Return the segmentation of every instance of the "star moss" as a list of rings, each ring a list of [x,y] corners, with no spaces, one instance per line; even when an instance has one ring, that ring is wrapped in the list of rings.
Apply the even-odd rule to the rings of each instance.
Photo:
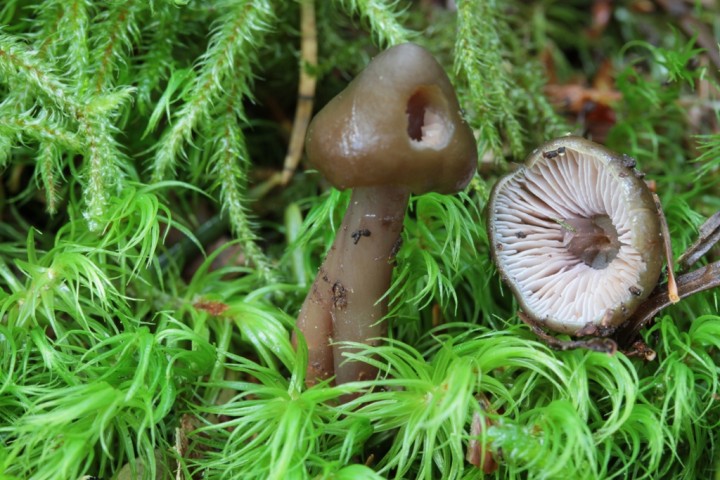
[[[711,478],[719,460],[720,330],[716,291],[696,295],[663,312],[641,335],[657,354],[653,361],[581,350],[551,351],[518,321],[510,293],[502,288],[488,254],[483,212],[492,183],[541,142],[566,132],[601,134],[609,148],[635,157],[663,202],[676,256],[695,240],[700,224],[720,208],[715,52],[706,35],[720,28],[718,12],[701,2],[684,12],[680,23],[655,1],[649,10],[612,2],[609,24],[577,2],[458,0],[454,2],[351,0],[315,1],[318,64],[301,57],[300,2],[273,0],[170,1],[4,0],[0,9],[0,478],[142,478],[481,478],[485,469],[492,478]],[[407,41],[426,45],[449,72],[479,144],[480,170],[464,193],[451,197],[426,195],[411,198],[389,298],[388,337],[380,346],[351,348],[353,359],[374,363],[382,374],[376,381],[304,386],[306,348],[289,343],[295,317],[350,197],[346,192],[328,191],[316,173],[300,167],[287,185],[279,182],[297,97],[299,69],[317,77],[316,106],[322,105],[345,86],[380,49]],[[584,92],[584,109],[572,110],[575,91]],[[480,468],[465,459],[469,452],[485,459]],[[363,393],[348,403],[338,401],[352,393]],[[591,127],[605,120],[604,133]],[[682,30],[695,24],[696,36]]]

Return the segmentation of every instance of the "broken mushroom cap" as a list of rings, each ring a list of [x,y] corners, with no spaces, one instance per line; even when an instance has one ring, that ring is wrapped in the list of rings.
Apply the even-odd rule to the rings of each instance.
[[[369,186],[392,185],[406,187],[416,195],[432,191],[442,193],[454,193],[465,187],[472,177],[477,165],[477,151],[473,133],[461,116],[460,107],[451,83],[440,65],[424,48],[407,42],[391,48],[378,55],[349,85],[316,115],[309,127],[306,146],[309,160],[334,187],[341,189]]]
[[[631,157],[619,155],[595,143],[579,137],[565,137],[550,141],[531,153],[523,167],[499,181],[494,187],[488,207],[488,229],[492,256],[503,279],[510,287],[524,312],[533,320],[555,331],[573,334],[607,334],[626,319],[651,292],[658,280],[663,262],[660,220],[652,195],[639,173],[634,170],[635,162]]]

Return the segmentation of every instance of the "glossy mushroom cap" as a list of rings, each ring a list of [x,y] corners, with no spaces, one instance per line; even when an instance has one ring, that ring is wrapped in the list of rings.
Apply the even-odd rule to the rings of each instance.
[[[555,331],[574,334],[590,333],[595,326],[601,332],[621,324],[651,292],[658,280],[662,265],[662,240],[659,218],[651,192],[634,169],[634,162],[630,157],[618,155],[597,144],[579,137],[565,137],[548,142],[531,153],[523,167],[499,181],[490,196],[488,224],[492,255],[501,274],[527,315]]]
[[[306,144],[309,160],[334,187],[341,189],[368,186],[396,185],[406,187],[416,195],[432,191],[442,193],[454,193],[465,187],[472,177],[477,165],[477,148],[472,132],[461,116],[460,107],[453,88],[443,69],[424,48],[408,43],[388,49],[380,54],[338,95],[317,114],[309,127]]]

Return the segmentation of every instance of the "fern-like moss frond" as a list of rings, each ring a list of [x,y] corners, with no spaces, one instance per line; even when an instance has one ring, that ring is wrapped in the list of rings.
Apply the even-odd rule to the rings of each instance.
[[[214,139],[213,145],[214,153],[209,161],[215,185],[220,191],[220,199],[223,210],[228,217],[232,232],[239,241],[243,248],[243,254],[247,257],[248,261],[267,277],[271,277],[270,266],[266,257],[256,243],[257,239],[248,217],[247,206],[248,202],[245,194],[247,181],[246,173],[250,165],[250,159],[246,147],[245,139],[240,124],[246,124],[245,115],[237,97],[231,93],[226,99],[228,103],[225,107],[225,111],[218,114],[217,120],[211,123],[211,132],[220,132]]]
[[[480,130],[479,138],[487,144],[479,146],[481,150],[489,149],[498,153],[503,142],[500,126],[507,137],[512,154],[519,156],[524,153],[522,137],[523,131],[509,93],[517,87],[511,83],[511,75],[506,70],[508,66],[503,55],[506,47],[501,43],[506,36],[502,30],[507,28],[507,22],[500,3],[494,1],[462,0],[458,2],[458,26],[459,32],[455,49],[455,74],[467,80],[472,103],[478,109],[472,117],[476,120],[474,126]]]
[[[59,115],[53,115],[50,111],[42,109],[19,113],[13,112],[14,108],[7,101],[0,104],[0,135],[10,139],[19,135],[38,142],[44,142],[56,145],[66,151],[73,153],[78,153],[82,151],[84,146],[83,142],[77,133],[67,128],[65,124],[58,119]]]
[[[87,71],[90,61],[90,46],[88,40],[90,25],[90,18],[95,9],[89,0],[50,0],[36,7],[38,18],[33,36],[37,38],[39,45],[38,49],[42,58],[53,61],[63,69],[76,87],[81,87],[87,76]]]
[[[272,24],[273,12],[272,4],[267,0],[255,1],[229,0],[221,3],[221,11],[225,12],[218,21],[209,46],[200,63],[186,102],[171,119],[172,124],[161,140],[157,149],[152,168],[152,177],[154,181],[162,180],[171,171],[175,170],[178,159],[184,155],[185,143],[193,143],[193,133],[202,122],[208,119],[214,104],[226,94],[225,85],[230,77],[234,77],[234,82],[238,87],[234,91],[238,101],[250,95],[250,83],[252,79],[252,66],[256,63],[254,52],[259,41],[265,35]]]
[[[536,61],[526,58],[526,46],[520,46],[504,2],[477,0],[458,0],[458,32],[455,45],[455,74],[463,82],[465,102],[470,123],[477,131],[480,152],[490,150],[497,156],[503,156],[503,146],[507,146],[514,157],[521,158],[525,155],[530,139],[540,141],[558,134],[562,122],[544,97],[540,80],[542,71]],[[540,130],[529,133],[528,126]],[[524,62],[523,66],[515,65],[518,61]]]
[[[376,0],[334,0],[351,16],[357,15],[365,22],[367,23],[377,45],[383,47],[389,47],[409,41],[413,35],[412,31],[403,26],[402,21],[403,11],[397,6],[401,3],[397,0],[389,2]]]
[[[76,119],[82,110],[81,102],[74,96],[65,82],[56,74],[52,64],[42,60],[38,55],[38,51],[17,37],[0,32],[0,79],[4,82],[15,81],[25,85],[43,101]]]
[[[151,110],[152,94],[160,88],[162,84],[170,75],[173,64],[173,51],[179,44],[177,25],[180,20],[180,14],[181,10],[168,2],[162,2],[155,9],[151,22],[144,27],[142,34],[143,40],[142,52],[139,60],[134,67],[134,74],[136,78],[138,105],[142,111]]]
[[[84,176],[86,209],[85,215],[93,229],[98,229],[108,200],[115,189],[121,185],[123,177],[120,167],[122,157],[113,136],[116,127],[109,115],[115,111],[107,111],[107,107],[97,112],[92,109],[93,101],[78,97],[55,73],[51,65],[40,58],[37,51],[17,38],[0,33],[0,80],[28,83],[30,92],[37,94],[37,99],[46,109],[58,112],[58,116],[76,127],[83,144],[81,151],[87,161]]]
[[[91,35],[93,43],[91,50],[94,54],[90,68],[93,73],[94,89],[99,92],[109,85],[114,84],[113,77],[119,68],[126,69],[130,66],[128,56],[139,41],[139,35],[138,17],[144,13],[149,7],[147,2],[140,0],[112,1],[106,10],[102,11],[94,20]]]

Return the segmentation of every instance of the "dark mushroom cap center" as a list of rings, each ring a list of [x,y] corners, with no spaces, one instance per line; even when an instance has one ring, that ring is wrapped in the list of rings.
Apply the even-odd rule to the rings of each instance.
[[[646,263],[642,246],[647,240],[657,243],[658,229],[654,224],[646,228],[647,219],[658,217],[651,204],[635,201],[637,188],[648,189],[627,169],[623,169],[603,151],[594,156],[567,146],[554,151],[540,155],[526,167],[500,181],[491,200],[491,232],[495,258],[500,270],[520,301],[524,310],[537,320],[546,322],[557,330],[572,333],[587,323],[617,324],[640,295],[644,294],[641,279],[645,277]]]
[[[608,215],[604,214],[585,218],[578,217],[565,219],[559,222],[563,230],[563,243],[569,252],[587,265],[595,269],[604,269],[615,259],[620,249],[620,243],[616,229]]]

